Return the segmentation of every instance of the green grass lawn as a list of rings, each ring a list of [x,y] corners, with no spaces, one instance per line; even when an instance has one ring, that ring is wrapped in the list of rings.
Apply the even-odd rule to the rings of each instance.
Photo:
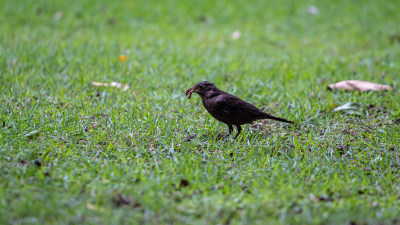
[[[212,1],[94,1],[2,0],[0,4],[0,167],[0,224],[306,224],[400,224],[400,218],[400,102],[400,2],[395,0],[249,1],[234,0]],[[253,125],[246,125],[238,139],[222,139],[227,133],[227,127],[214,119],[206,112],[197,94],[188,100],[182,91],[203,80],[211,81],[221,89],[236,95],[275,115],[295,121],[297,125],[292,126],[272,121],[260,121]],[[348,79],[364,80],[393,86],[396,90],[387,92],[333,92],[326,89],[328,84]],[[362,108],[361,115],[347,115],[333,110],[348,102],[358,103]],[[126,91],[111,87],[95,87],[90,82],[111,82],[128,83],[131,87]],[[231,38],[234,31],[241,32],[238,39]],[[117,60],[120,55],[127,55],[127,61]]]

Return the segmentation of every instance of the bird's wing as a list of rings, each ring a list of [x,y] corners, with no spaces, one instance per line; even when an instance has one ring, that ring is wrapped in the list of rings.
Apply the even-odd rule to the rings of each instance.
[[[263,112],[253,105],[235,96],[228,94],[224,94],[226,95],[221,95],[217,97],[215,103],[216,101],[215,107],[218,108],[226,113],[231,114],[251,116],[255,117],[264,115],[265,113]]]
[[[293,123],[293,122],[282,118],[276,117],[262,111],[253,105],[235,96],[225,93],[225,94],[217,96],[211,103],[210,107],[207,110],[218,120],[228,124],[241,124],[250,123],[256,120],[261,119],[272,119],[283,122],[289,123]]]

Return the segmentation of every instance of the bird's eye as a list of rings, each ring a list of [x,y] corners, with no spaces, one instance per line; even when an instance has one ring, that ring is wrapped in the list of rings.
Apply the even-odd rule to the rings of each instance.
[[[198,87],[203,88],[204,88],[204,85],[201,85]]]

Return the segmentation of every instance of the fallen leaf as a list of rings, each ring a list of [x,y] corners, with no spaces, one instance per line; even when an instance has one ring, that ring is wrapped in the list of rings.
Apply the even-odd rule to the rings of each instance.
[[[121,61],[126,61],[127,60],[127,56],[123,54],[119,56],[118,60]]]
[[[330,84],[328,85],[328,89],[333,90],[338,90],[340,89],[348,91],[354,91],[356,90],[360,92],[367,91],[385,91],[392,90],[393,88],[387,85],[373,83],[373,82],[364,81],[356,80],[346,80],[334,84]]]
[[[334,109],[334,112],[342,112],[349,115],[357,114],[358,115],[362,115],[362,108],[359,104],[350,102],[348,103],[347,103]]]
[[[28,139],[32,139],[31,140],[39,136],[40,135],[40,131],[39,130],[35,130],[33,131],[28,133],[23,136],[27,137]]]
[[[108,83],[92,82],[91,81],[92,85],[97,86],[114,87],[118,88],[119,89],[123,88],[124,91],[128,90],[131,87],[127,84],[123,84],[115,82]]]
[[[231,36],[232,38],[232,39],[236,40],[240,38],[241,34],[239,30],[238,32],[237,30],[233,32]]]
[[[86,203],[88,204],[86,205],[88,209],[93,210],[97,209],[97,208],[94,204],[90,203]]]
[[[110,86],[108,85],[110,84],[106,83],[92,82],[92,85],[97,86]]]

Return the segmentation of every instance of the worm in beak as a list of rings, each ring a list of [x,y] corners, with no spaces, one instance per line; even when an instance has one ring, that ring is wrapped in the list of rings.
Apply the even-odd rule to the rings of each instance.
[[[192,89],[194,88],[190,88],[184,91],[186,92],[184,92],[187,96],[187,97],[189,100],[194,90]]]

